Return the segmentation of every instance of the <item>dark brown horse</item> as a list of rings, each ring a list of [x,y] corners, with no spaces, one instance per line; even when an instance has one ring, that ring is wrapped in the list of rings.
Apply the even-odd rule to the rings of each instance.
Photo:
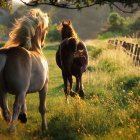
[[[20,122],[27,122],[26,113],[27,109],[25,101],[25,98],[28,93],[39,91],[39,97],[40,101],[39,108],[42,118],[42,130],[46,130],[46,116],[45,118],[46,106],[45,101],[48,84],[48,65],[46,60],[42,52],[42,48],[44,45],[44,39],[45,39],[48,27],[48,22],[49,22],[47,14],[44,13],[37,9],[28,11],[30,12],[27,15],[17,20],[10,34],[10,38],[4,47],[0,49],[0,106],[2,110],[2,114],[4,118],[9,124],[9,128],[10,132],[14,132],[16,129],[16,121],[19,117]],[[15,101],[13,107],[13,112],[11,118],[10,112],[8,108],[6,96],[7,92],[15,95]]]
[[[72,81],[72,76],[75,76],[76,78],[76,93],[78,93],[81,98],[85,98],[84,97],[85,94],[83,90],[82,79],[82,75],[86,70],[86,69],[88,62],[88,55],[86,47],[84,43],[80,40],[79,39],[73,28],[72,24],[69,20],[69,22],[62,22],[62,24],[60,26],[61,29],[60,29],[62,37],[62,41],[56,53],[56,62],[59,67],[62,71],[62,74],[64,82],[64,90],[66,98],[66,102],[67,101],[67,97],[70,92],[71,97],[72,96],[75,96],[75,92],[72,89],[73,79]],[[69,81],[70,86],[68,89],[68,83]]]

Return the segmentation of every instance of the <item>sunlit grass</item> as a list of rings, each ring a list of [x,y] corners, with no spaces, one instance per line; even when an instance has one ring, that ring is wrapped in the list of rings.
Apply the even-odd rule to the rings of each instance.
[[[99,139],[103,140],[134,139],[140,139],[140,82],[140,72],[139,67],[135,67],[131,58],[125,54],[122,50],[111,48],[108,47],[107,40],[95,40],[91,41],[87,41],[89,53],[90,54],[89,61],[89,66],[91,67],[83,76],[84,88],[86,92],[86,99],[84,100],[79,99],[79,97],[73,98],[69,97],[69,104],[65,104],[65,99],[63,91],[63,82],[60,69],[56,66],[55,57],[56,50],[59,44],[55,43],[47,44],[47,46],[44,50],[49,66],[49,89],[47,97],[47,113],[48,131],[45,135],[41,133],[41,119],[40,115],[38,111],[38,93],[31,94],[27,96],[28,116],[28,120],[27,124],[20,124],[18,121],[17,130],[17,134],[13,135],[9,135],[6,130],[7,125],[0,116],[0,139],[5,140],[9,139],[18,140],[33,139],[37,140],[40,139],[63,140],[90,140]],[[9,105],[12,111],[13,96],[9,95]],[[96,50],[101,50],[100,53]],[[90,55],[95,54],[92,56]]]

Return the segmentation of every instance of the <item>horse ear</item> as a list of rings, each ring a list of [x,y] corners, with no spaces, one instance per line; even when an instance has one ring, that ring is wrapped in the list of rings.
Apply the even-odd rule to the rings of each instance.
[[[65,23],[65,21],[62,21],[62,25],[66,24]]]
[[[62,30],[63,24],[64,23],[59,23],[61,24],[57,25],[57,30],[60,31]]]
[[[47,15],[50,19],[50,14],[48,14]]]
[[[72,24],[71,21],[68,21],[68,25],[71,25]]]

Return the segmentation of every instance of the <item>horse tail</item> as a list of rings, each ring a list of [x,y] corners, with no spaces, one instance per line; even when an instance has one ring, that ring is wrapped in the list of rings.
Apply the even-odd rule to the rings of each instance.
[[[72,37],[70,38],[69,39],[69,44],[68,44],[70,51],[75,52],[77,49],[77,39],[73,37]]]

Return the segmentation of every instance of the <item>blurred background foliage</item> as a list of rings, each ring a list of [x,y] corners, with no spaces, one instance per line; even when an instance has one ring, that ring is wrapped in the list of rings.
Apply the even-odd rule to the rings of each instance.
[[[61,40],[59,31],[57,30],[57,26],[64,20],[71,20],[76,31],[80,37],[80,38],[85,40],[88,39],[93,39],[95,38],[104,39],[112,37],[125,36],[130,36],[132,37],[134,35],[138,37],[140,36],[139,30],[140,28],[140,13],[139,11],[135,13],[131,14],[123,13],[119,11],[116,9],[110,9],[109,5],[90,7],[86,9],[82,9],[81,11],[73,10],[61,9],[44,5],[40,6],[39,6],[44,12],[48,12],[50,16],[50,23],[49,32],[48,36],[47,41],[57,41]],[[3,5],[1,9],[0,7],[0,30],[1,28],[0,36],[0,40],[6,40],[7,37],[8,39],[8,34],[15,20],[16,19],[24,15],[31,7],[20,5],[16,4],[18,5],[13,4],[12,9],[10,10],[5,10],[4,5],[8,7],[8,3],[9,3],[9,7],[8,9],[11,7],[11,0],[9,0],[9,2],[5,2],[5,0],[0,1],[1,6],[3,2]]]

